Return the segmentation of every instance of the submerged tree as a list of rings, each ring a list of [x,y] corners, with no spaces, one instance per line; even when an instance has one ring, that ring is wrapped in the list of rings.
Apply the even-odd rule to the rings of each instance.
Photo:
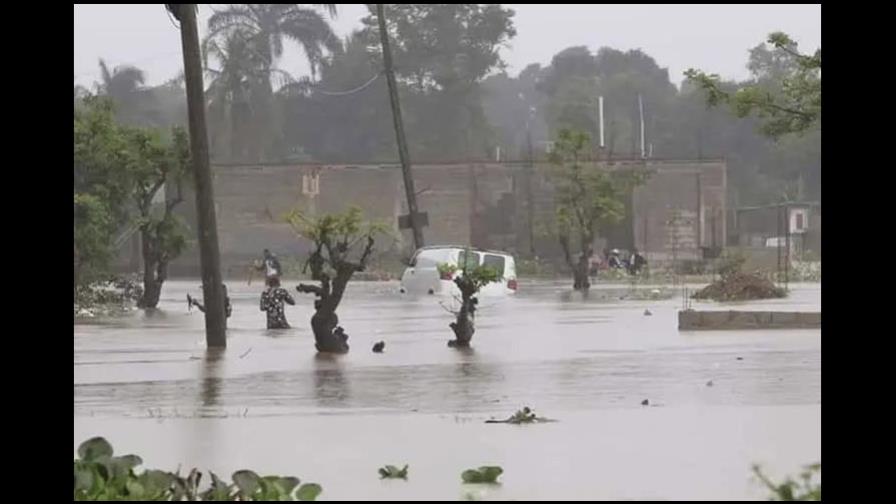
[[[183,251],[186,245],[184,226],[173,213],[173,209],[181,200],[180,185],[189,168],[190,158],[188,139],[183,129],[175,128],[170,139],[165,139],[159,130],[124,126],[115,121],[112,99],[105,97],[88,96],[75,110],[74,133],[74,176],[75,278],[76,288],[107,278],[117,247],[130,231],[139,231],[143,243],[144,277],[144,291],[137,305],[143,307],[156,307],[162,286],[166,279],[168,263]],[[177,195],[167,198],[161,210],[156,210],[153,202],[166,185],[178,187]]]
[[[590,287],[589,270],[589,260],[592,254],[595,234],[599,226],[614,224],[623,218],[625,210],[624,197],[642,177],[634,172],[612,173],[590,161],[590,140],[586,133],[565,129],[560,131],[550,159],[555,168],[553,176],[555,189],[556,225],[557,236],[564,253],[565,260],[573,272],[575,290],[587,291]],[[578,249],[578,257],[573,260],[573,248]]]
[[[476,296],[480,289],[486,285],[500,280],[500,275],[495,268],[484,265],[478,265],[474,255],[465,250],[460,257],[461,266],[446,263],[438,264],[439,277],[450,277],[461,293],[460,304],[460,309],[454,313],[456,321],[449,325],[455,334],[455,339],[448,342],[448,347],[460,347],[465,348],[470,346],[470,342],[475,331],[475,314],[477,310],[478,300]]]
[[[300,284],[296,287],[299,292],[315,294],[315,313],[310,320],[318,352],[346,353],[349,349],[348,336],[340,325],[336,311],[342,299],[348,282],[355,272],[364,271],[372,253],[376,235],[386,232],[386,226],[373,222],[364,222],[360,208],[353,207],[343,213],[323,216],[316,218],[306,216],[296,209],[287,214],[286,220],[298,235],[311,241],[314,248],[304,266],[303,272],[310,272],[312,280],[317,281],[320,285]]]
[[[165,141],[156,130],[132,129],[125,132],[130,144],[128,170],[133,182],[132,194],[138,214],[136,224],[140,232],[144,270],[143,275],[144,291],[137,305],[142,308],[155,308],[159,301],[162,285],[166,281],[169,263],[183,252],[187,244],[185,223],[173,213],[174,208],[183,201],[182,185],[190,167],[190,149],[186,132],[181,128],[173,128],[171,141]],[[166,195],[160,211],[155,210],[154,200],[161,190]],[[175,194],[168,198],[167,189],[172,185],[175,189]]]

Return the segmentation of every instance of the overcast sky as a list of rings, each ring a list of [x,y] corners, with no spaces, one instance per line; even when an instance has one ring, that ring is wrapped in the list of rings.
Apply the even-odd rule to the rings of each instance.
[[[694,67],[730,78],[743,79],[749,74],[745,68],[748,49],[763,41],[770,32],[783,31],[791,35],[803,51],[814,51],[821,43],[821,6],[816,5],[646,5],[508,4],[516,13],[513,20],[518,34],[502,52],[510,74],[516,74],[529,63],[549,64],[553,55],[569,46],[584,45],[594,50],[603,46],[624,50],[640,48],[669,70],[671,80],[678,85],[686,68]],[[179,33],[161,4],[139,5],[82,5],[74,5],[74,72],[77,83],[90,86],[99,78],[98,59],[103,57],[110,66],[132,64],[146,71],[149,85],[158,84],[176,75],[182,68]],[[332,23],[335,31],[342,36],[361,26],[360,19],[367,13],[363,4],[339,4],[337,17]],[[299,47],[289,46],[279,66],[295,76],[306,75],[309,68]],[[220,10],[223,4],[200,4],[200,37],[212,7]]]

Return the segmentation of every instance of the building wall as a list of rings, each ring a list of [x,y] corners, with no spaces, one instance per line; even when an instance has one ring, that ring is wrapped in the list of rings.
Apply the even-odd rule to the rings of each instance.
[[[311,244],[295,235],[281,217],[294,207],[313,214],[337,212],[354,205],[363,209],[365,217],[391,222],[399,241],[388,240],[380,249],[407,247],[411,242],[409,230],[397,231],[397,217],[407,212],[403,183],[399,166],[300,165],[250,166],[214,166],[213,173],[219,241],[224,272],[231,275],[243,273],[251,260],[259,257],[265,247],[284,257],[305,255]],[[428,213],[430,225],[424,229],[426,244],[470,244],[474,246],[505,249],[524,255],[530,250],[528,221],[530,184],[536,228],[549,229],[553,222],[553,189],[550,182],[550,165],[542,164],[530,169],[520,164],[482,163],[474,164],[422,164],[413,166],[419,209]],[[649,259],[666,259],[675,254],[680,258],[699,257],[699,245],[724,244],[726,225],[719,217],[714,235],[708,222],[714,210],[725,213],[725,162],[651,162],[639,165],[653,174],[631,197],[631,214],[620,225],[624,232],[611,234],[631,243],[608,243],[613,247],[646,250]],[[170,266],[172,275],[196,275],[199,269],[196,244]],[[187,190],[184,203],[177,209],[196,233],[195,195]],[[554,239],[541,237],[536,231],[536,250],[542,257],[559,253]],[[317,172],[319,194],[305,194],[309,181]],[[675,209],[687,220],[674,229],[668,224]]]

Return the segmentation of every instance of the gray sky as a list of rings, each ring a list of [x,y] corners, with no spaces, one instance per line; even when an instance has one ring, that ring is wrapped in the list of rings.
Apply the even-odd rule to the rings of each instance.
[[[501,53],[509,65],[508,72],[514,75],[531,62],[549,64],[551,57],[562,49],[576,45],[584,45],[594,50],[605,45],[622,50],[639,48],[656,59],[660,66],[669,68],[671,80],[678,85],[687,67],[694,67],[730,78],[744,79],[748,74],[745,68],[748,49],[763,41],[769,32],[784,31],[796,40],[803,51],[814,51],[821,43],[821,5],[645,5],[507,4],[517,12],[514,18],[517,35]],[[82,5],[74,5],[74,71],[77,83],[90,86],[99,77],[98,60],[101,56],[109,65],[132,64],[146,71],[148,84],[155,85],[175,76],[182,68],[179,34],[162,4],[110,5]],[[359,27],[366,10],[363,4],[340,4],[337,18],[332,24],[341,37]],[[290,45],[278,66],[295,76],[306,75],[309,68],[300,49]],[[212,7],[220,9],[223,4],[200,4],[200,37]]]

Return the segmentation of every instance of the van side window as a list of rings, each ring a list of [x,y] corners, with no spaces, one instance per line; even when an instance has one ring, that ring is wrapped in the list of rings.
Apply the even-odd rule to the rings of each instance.
[[[503,277],[505,273],[505,257],[497,255],[490,254],[486,254],[484,257],[483,265],[491,267],[495,269],[500,277]]]
[[[469,256],[467,255],[468,251],[462,249],[458,254],[458,264],[461,269],[463,269],[465,263],[468,270],[479,266],[481,259],[480,253],[470,251]]]

